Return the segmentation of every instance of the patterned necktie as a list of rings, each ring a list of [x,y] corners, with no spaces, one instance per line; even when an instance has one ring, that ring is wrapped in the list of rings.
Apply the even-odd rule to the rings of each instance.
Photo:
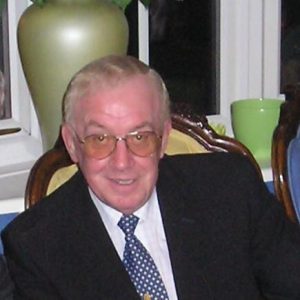
[[[146,249],[134,234],[135,229],[139,220],[139,218],[134,215],[123,215],[117,225],[122,229],[125,234],[125,246],[123,258],[123,263],[133,282],[139,295],[144,299],[146,295],[150,296],[152,300],[168,300],[167,292],[158,270],[152,258]]]

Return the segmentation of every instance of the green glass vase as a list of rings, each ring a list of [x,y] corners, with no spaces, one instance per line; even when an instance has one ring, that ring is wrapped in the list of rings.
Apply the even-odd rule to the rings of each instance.
[[[107,0],[48,0],[42,7],[33,4],[24,11],[18,23],[18,44],[21,61],[26,79],[38,117],[42,135],[44,151],[51,148],[57,139],[61,122],[61,106],[62,98],[68,83],[73,75],[83,66],[93,60],[109,54],[126,54],[128,45],[128,23],[123,11],[118,7]]]

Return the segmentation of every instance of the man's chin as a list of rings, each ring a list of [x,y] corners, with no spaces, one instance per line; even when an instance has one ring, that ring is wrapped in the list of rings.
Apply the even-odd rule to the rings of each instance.
[[[142,201],[132,201],[132,197],[131,199],[124,199],[124,198],[115,202],[114,208],[123,214],[131,214],[133,213],[141,207],[143,206],[144,202]]]

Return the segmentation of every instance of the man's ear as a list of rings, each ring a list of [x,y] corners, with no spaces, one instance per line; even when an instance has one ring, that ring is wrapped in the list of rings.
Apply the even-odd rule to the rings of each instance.
[[[169,119],[165,121],[163,129],[162,140],[160,156],[162,158],[164,155],[165,151],[167,147],[169,136],[170,132],[172,128],[172,124],[171,119]]]
[[[61,130],[62,137],[66,148],[73,162],[77,164],[78,160],[75,143],[74,139],[74,135],[72,130],[69,125],[65,124],[63,124]]]

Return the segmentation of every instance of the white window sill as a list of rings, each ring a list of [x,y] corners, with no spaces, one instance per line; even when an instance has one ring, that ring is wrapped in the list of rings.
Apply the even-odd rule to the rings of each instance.
[[[41,142],[39,139],[29,135],[23,129],[17,133],[0,136],[0,154],[1,152],[0,160],[0,202],[3,200],[20,198],[24,197],[26,183],[30,169],[38,158],[42,153],[42,147]],[[0,213],[4,212],[1,209],[2,205],[0,204]]]
[[[24,211],[24,198],[18,197],[20,198],[13,198],[4,200],[0,200],[0,214],[17,213]]]
[[[260,169],[262,170],[263,178],[265,182],[272,182],[273,180],[273,176],[271,167],[267,168]]]
[[[0,176],[7,173],[17,172],[31,168],[33,163],[42,153],[42,149],[41,142],[37,139],[22,132],[19,133],[5,136],[6,137],[0,137],[0,151],[1,155],[0,160]]]

